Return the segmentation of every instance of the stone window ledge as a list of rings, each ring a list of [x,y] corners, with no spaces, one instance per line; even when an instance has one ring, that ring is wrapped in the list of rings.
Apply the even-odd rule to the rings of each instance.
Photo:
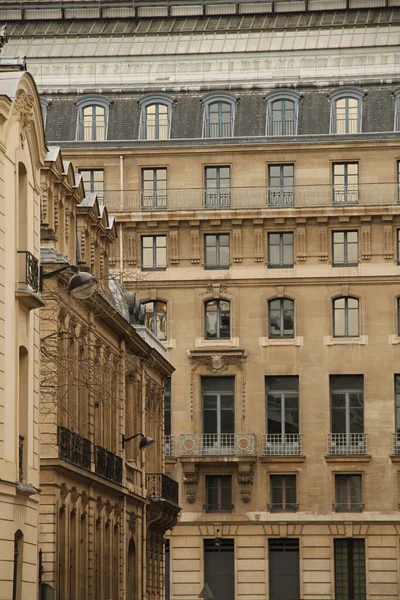
[[[389,335],[389,343],[393,345],[397,345],[400,344],[400,337],[397,335]]]
[[[163,346],[168,349],[175,348],[176,346],[176,340],[174,339],[169,339],[165,341],[162,341]]]
[[[324,345],[328,346],[339,345],[368,345],[368,335],[358,337],[341,338],[337,338],[330,336],[324,336]]]
[[[260,347],[277,346],[303,346],[303,336],[298,336],[294,338],[286,338],[272,339],[265,337],[259,337],[259,343]]]
[[[239,348],[239,338],[237,337],[225,340],[211,339],[206,339],[202,337],[195,337],[195,348],[211,348],[215,349],[234,348]]]

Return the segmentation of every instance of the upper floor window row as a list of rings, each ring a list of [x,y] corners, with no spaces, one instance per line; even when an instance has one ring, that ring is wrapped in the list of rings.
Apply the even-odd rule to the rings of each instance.
[[[265,136],[290,136],[297,135],[301,95],[298,91],[290,89],[280,89],[266,94],[264,98],[266,105],[266,115]],[[363,105],[365,93],[357,88],[346,86],[328,94],[331,108],[329,134],[356,134],[362,132]],[[175,100],[166,93],[148,94],[139,101],[140,113],[139,140],[165,140],[171,137],[172,110]],[[229,138],[235,135],[235,127],[236,107],[238,98],[229,93],[208,93],[202,100],[203,109],[202,138]],[[82,97],[76,102],[78,109],[77,140],[85,141],[102,141],[107,139],[107,135],[110,100],[100,95]],[[400,130],[400,90],[394,93],[395,99],[395,115],[394,130]]]

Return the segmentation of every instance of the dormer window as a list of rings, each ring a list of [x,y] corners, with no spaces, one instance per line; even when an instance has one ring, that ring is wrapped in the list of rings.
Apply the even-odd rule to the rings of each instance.
[[[145,140],[165,140],[170,138],[172,104],[173,99],[166,95],[152,95],[145,98],[140,101],[141,108],[140,139]]]
[[[331,104],[331,119],[330,132],[336,134],[356,134],[361,132],[362,128],[362,107],[364,92],[355,88],[343,88],[330,94]]]
[[[77,140],[82,141],[103,141],[107,139],[108,117],[110,101],[102,96],[91,96],[80,99],[76,102],[78,109],[77,134]]]
[[[298,113],[300,94],[294,90],[278,90],[269,93],[264,97],[267,102],[267,112],[266,135],[271,136],[280,136],[297,135]]]
[[[203,135],[204,138],[224,138],[233,137],[235,104],[236,101],[234,97],[228,94],[217,94],[213,93],[208,95],[203,99],[204,108]]]

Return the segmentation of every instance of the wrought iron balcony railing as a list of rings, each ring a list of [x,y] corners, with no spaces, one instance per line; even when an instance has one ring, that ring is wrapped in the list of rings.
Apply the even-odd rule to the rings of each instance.
[[[164,439],[165,456],[168,457],[174,456],[174,440],[172,435],[166,435],[165,434]]]
[[[155,500],[165,500],[177,506],[179,505],[179,487],[177,482],[168,476],[162,473],[151,473],[146,475],[146,485],[148,498]]]
[[[224,506],[217,506],[214,504],[205,504],[204,506],[203,504],[204,511],[207,513],[229,513],[233,512],[234,508],[234,505],[232,504]]]
[[[122,458],[107,450],[100,446],[95,446],[95,473],[113,482],[121,484],[122,482]]]
[[[344,456],[351,455],[365,455],[367,452],[367,434],[363,433],[332,433],[328,435],[328,455],[340,455]]]
[[[31,290],[38,291],[39,287],[39,273],[38,260],[31,252],[27,251],[17,251],[18,255],[19,263],[18,267],[19,279],[18,283],[23,285],[30,286]]]
[[[365,506],[361,503],[354,502],[351,502],[347,503],[334,503],[332,506],[333,511],[338,512],[362,512],[364,507]]]
[[[180,434],[180,456],[229,456],[255,455],[255,436],[252,434],[242,434],[226,433],[224,434],[211,433],[207,434]]]
[[[302,443],[301,434],[263,434],[263,455],[268,456],[294,456],[302,454]]]
[[[397,455],[400,455],[400,432],[397,432],[393,434],[393,453]]]
[[[271,512],[297,512],[299,507],[300,506],[296,503],[269,503],[268,506],[268,510]]]
[[[142,192],[142,206],[143,210],[162,210],[167,208],[167,192],[165,191]]]
[[[128,190],[124,191],[112,190],[104,191],[104,201],[108,209],[114,212],[133,211],[170,210],[189,211],[193,210],[224,209],[244,210],[249,209],[271,209],[314,208],[351,205],[370,206],[386,206],[399,204],[400,198],[399,187],[398,183],[380,183],[382,184],[320,185],[304,185],[273,187],[259,187],[208,189],[199,188],[195,189],[169,189],[154,201],[154,196],[150,193],[151,199],[144,201],[142,190]]]
[[[77,466],[90,470],[91,466],[91,442],[66,428],[58,425],[58,447],[59,457]]]

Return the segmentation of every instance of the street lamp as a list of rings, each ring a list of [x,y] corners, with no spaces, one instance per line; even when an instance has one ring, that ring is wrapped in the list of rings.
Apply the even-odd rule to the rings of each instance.
[[[139,436],[141,436],[139,447],[142,450],[155,444],[155,440],[151,437],[145,436],[141,433],[138,433],[126,438],[123,433],[122,436],[122,448],[124,449],[127,442]]]
[[[85,271],[80,271],[76,265],[68,264],[49,272],[44,272],[43,266],[40,267],[39,291],[43,292],[43,281],[52,277],[68,269],[75,271],[70,280],[68,286],[68,292],[74,297],[80,299],[86,299],[93,295],[96,289],[97,279],[92,274]]]

